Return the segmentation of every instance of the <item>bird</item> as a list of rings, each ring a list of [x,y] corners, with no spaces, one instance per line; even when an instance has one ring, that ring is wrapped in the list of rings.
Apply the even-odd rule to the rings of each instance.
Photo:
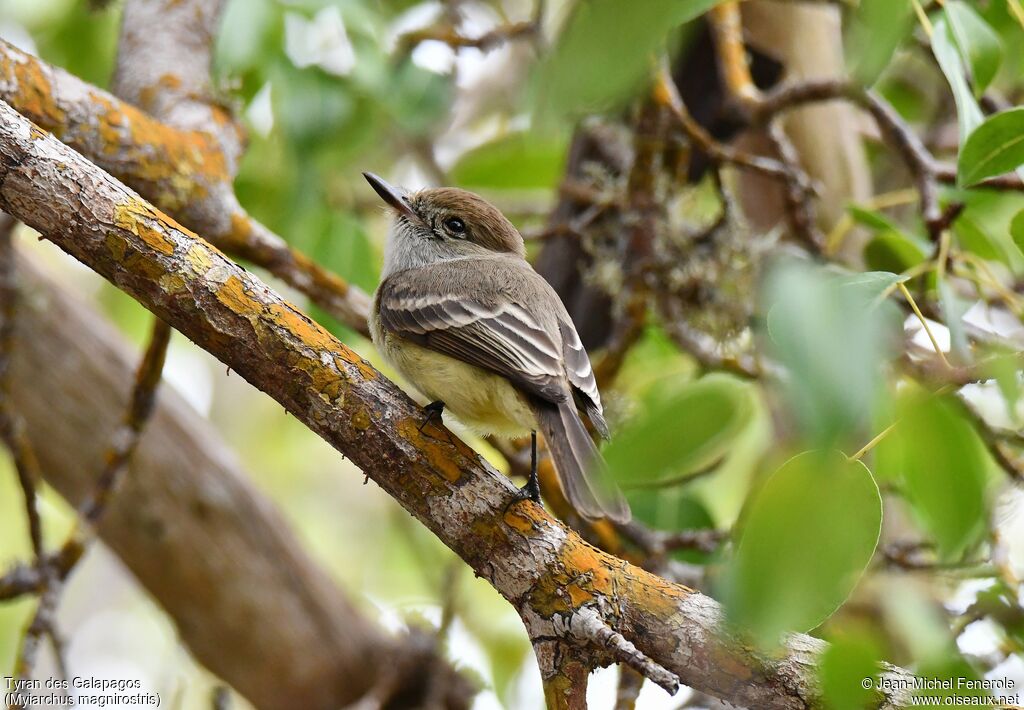
[[[587,520],[607,519],[623,524],[631,519],[630,509],[622,493],[609,476],[598,449],[585,424],[584,417],[603,438],[609,434],[593,369],[571,318],[555,290],[527,262],[523,236],[497,208],[478,195],[455,187],[436,187],[410,192],[394,187],[375,174],[364,171],[364,178],[394,213],[385,245],[382,278],[374,295],[369,324],[373,342],[385,360],[428,400],[424,425],[447,410],[476,433],[510,438],[531,435],[531,474],[516,498],[541,502],[537,472],[537,432],[543,435],[564,495],[576,512]]]

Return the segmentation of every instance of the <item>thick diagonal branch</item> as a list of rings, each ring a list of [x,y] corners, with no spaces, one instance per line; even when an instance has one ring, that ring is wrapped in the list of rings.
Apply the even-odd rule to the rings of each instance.
[[[420,408],[371,366],[254,277],[52,137],[40,132],[5,104],[0,104],[0,205],[122,289],[274,399],[350,459],[489,582],[526,618],[534,616],[552,622],[552,628],[579,629],[593,613],[642,655],[692,687],[747,707],[770,708],[810,708],[816,697],[813,669],[824,643],[803,635],[792,638],[781,657],[762,658],[723,631],[721,610],[712,599],[665,580],[591,547],[532,502],[515,502],[515,487],[467,446],[444,429],[420,429]],[[572,637],[564,641],[586,649],[593,663],[610,661],[605,639]]]
[[[372,624],[331,580],[304,554],[289,527],[269,501],[252,487],[247,473],[205,422],[172,391],[164,388],[133,458],[122,490],[111,501],[99,528],[100,535],[174,621],[181,637],[198,660],[261,708],[332,708],[347,706],[371,693],[377,698],[442,696],[450,708],[468,707],[473,692],[424,636],[389,636]],[[25,296],[18,311],[17,345],[12,354],[12,403],[25,419],[27,437],[38,452],[46,480],[74,506],[82,505],[95,491],[97,469],[105,454],[106,434],[120,427],[136,357],[111,324],[83,303],[81,298],[62,290],[28,258],[17,261],[18,282]],[[0,600],[43,590],[38,567],[22,566],[0,574]],[[57,570],[70,570],[82,550],[60,550],[70,557],[53,560]]]

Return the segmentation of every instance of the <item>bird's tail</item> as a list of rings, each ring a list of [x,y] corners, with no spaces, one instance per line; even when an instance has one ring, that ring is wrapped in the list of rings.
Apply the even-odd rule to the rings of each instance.
[[[620,523],[628,522],[631,517],[629,507],[617,486],[610,479],[599,452],[570,398],[559,404],[535,403],[534,410],[538,425],[553,459],[562,489],[567,499],[576,511],[585,518],[592,520],[607,518]]]

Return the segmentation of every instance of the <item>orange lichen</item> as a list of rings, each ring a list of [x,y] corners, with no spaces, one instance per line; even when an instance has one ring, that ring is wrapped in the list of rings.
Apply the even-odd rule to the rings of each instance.
[[[191,201],[201,200],[209,194],[211,185],[231,180],[221,148],[213,136],[201,131],[183,131],[163,124],[136,108],[98,91],[92,91],[89,96],[96,124],[79,125],[68,131],[68,142],[72,147],[90,145],[112,159],[111,167],[117,176],[141,185],[140,190],[163,208],[172,211],[182,208]],[[93,131],[98,141],[89,138]]]
[[[398,422],[397,427],[398,432],[401,437],[411,442],[426,456],[428,463],[448,481],[455,484],[462,477],[463,473],[459,465],[453,459],[446,448],[422,434],[420,430],[420,423],[411,418],[407,418]]]
[[[231,225],[230,230],[225,237],[225,243],[233,245],[243,245],[248,244],[252,233],[252,227],[250,218],[242,212],[233,212],[230,219]]]
[[[362,358],[356,353],[343,345],[337,349],[336,358],[336,364],[341,368],[345,368],[347,363],[355,366],[364,380],[375,380],[379,377],[379,373],[372,365]]]
[[[515,505],[509,507],[505,512],[503,518],[505,523],[525,536],[531,536],[539,530],[539,520],[533,515],[538,511],[530,509],[534,506],[520,505]]]
[[[254,300],[246,292],[242,280],[236,276],[232,275],[217,289],[216,296],[219,301],[226,306],[233,312],[239,314],[251,314],[254,306]]]
[[[342,351],[347,349],[324,328],[288,303],[277,301],[263,306],[264,314],[276,323],[290,331],[302,340],[304,344],[319,350],[326,350],[338,355]]]
[[[166,255],[171,255],[174,251],[175,243],[168,233],[170,225],[160,214],[156,212],[145,202],[130,198],[127,202],[116,204],[114,210],[114,221],[115,225],[130,232],[138,237],[150,247]]]
[[[647,609],[651,614],[666,618],[677,611],[680,599],[695,592],[687,587],[671,583],[660,577],[640,568],[631,566],[625,569],[623,574],[618,575],[618,584],[622,594],[633,600],[637,608]]]
[[[309,378],[309,387],[324,401],[338,407],[343,406],[348,383],[344,377],[331,369],[322,366],[318,358],[308,356],[298,351],[294,351],[288,355],[287,362],[288,367],[294,371],[303,373]]]
[[[30,56],[5,48],[0,54],[0,84],[14,87],[14,95],[4,92],[0,93],[0,97],[13,105],[18,111],[43,128],[53,132],[59,136],[67,118],[65,111],[61,108],[54,96],[49,72],[42,63]]]

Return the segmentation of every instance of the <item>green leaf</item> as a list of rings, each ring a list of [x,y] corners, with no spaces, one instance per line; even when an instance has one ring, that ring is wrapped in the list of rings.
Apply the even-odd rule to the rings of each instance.
[[[934,25],[931,41],[933,52],[939,65],[951,88],[957,109],[960,146],[964,145],[968,136],[983,120],[983,115],[966,79],[966,69],[961,57],[951,30],[945,18],[941,16]]]
[[[642,488],[629,490],[627,495],[634,517],[654,529],[669,531],[713,527],[714,522],[706,507],[685,488],[680,486],[666,489]]]
[[[967,186],[975,184],[989,177],[1010,172],[1024,164],[1024,108],[1014,108],[991,116],[974,130],[963,145],[958,162],[958,185]]]
[[[1008,265],[1009,258],[1002,245],[984,230],[980,224],[967,214],[961,214],[954,223],[953,230],[961,246],[965,249],[984,259],[998,261]]]
[[[833,613],[849,596],[871,559],[879,537],[882,511],[879,491],[867,467],[837,451],[808,451],[791,459],[769,477],[753,499],[746,513],[735,555],[726,572],[723,593],[728,618],[742,631],[748,632],[763,645],[775,644],[783,632],[812,630]]]
[[[980,97],[997,73],[1003,56],[1003,48],[999,37],[983,18],[969,5],[961,0],[951,0],[945,4],[945,15],[963,60],[969,67],[976,97]]]
[[[910,2],[892,2],[892,0],[861,0],[853,15],[848,45],[851,49],[850,54],[853,75],[858,82],[866,86],[872,86],[889,63],[898,47],[908,35],[913,25],[912,8]]]
[[[901,232],[900,227],[879,211],[866,208],[853,204],[847,206],[847,210],[855,222],[870,228],[876,231],[892,231]]]
[[[870,272],[861,272],[839,278],[840,290],[844,297],[849,297],[861,303],[864,308],[871,309],[881,306],[884,298],[897,284],[907,282],[909,278],[905,275],[882,271],[874,271]]]
[[[635,519],[655,529],[671,532],[714,528],[714,520],[705,506],[686,486],[677,486],[666,488],[652,488],[630,489],[626,491],[626,496]],[[710,554],[697,550],[677,550],[672,553],[673,558],[688,562],[703,563],[708,560]]]
[[[713,463],[727,452],[734,439],[751,419],[752,405],[748,385],[735,378],[723,375],[709,375],[695,382],[679,377],[664,379],[649,387],[638,407],[638,413],[623,426],[603,451],[609,469],[617,481],[624,487],[663,485],[683,479],[696,470]]]
[[[887,443],[889,464],[900,467],[896,474],[920,522],[936,542],[940,555],[946,559],[958,557],[984,530],[986,515],[985,483],[988,460],[983,444],[965,416],[962,404],[949,396],[935,396],[920,390],[911,390],[903,392],[896,406],[897,424]]]
[[[701,15],[722,0],[647,0],[635,3],[625,3],[620,0],[588,0],[574,4],[572,12],[551,53],[539,68],[538,105],[555,116],[567,113],[579,115],[614,105],[643,87],[651,73],[653,56],[659,52],[669,30]]]
[[[867,243],[864,249],[864,257],[866,265],[873,269],[899,273],[919,264],[927,258],[927,253],[918,243],[907,235],[898,231],[881,231]]]
[[[860,629],[847,630],[830,638],[830,644],[822,656],[818,669],[823,699],[828,710],[862,710],[869,705],[875,693],[872,687],[865,688],[862,681],[866,678],[875,681],[879,675],[882,650],[878,641],[869,631]]]
[[[452,181],[466,188],[514,189],[548,189],[556,186],[562,175],[566,152],[565,141],[547,136],[524,133],[514,133],[475,148],[465,153],[453,167],[451,173]]]
[[[849,444],[844,439],[864,428],[870,417],[880,393],[881,369],[897,336],[899,320],[891,303],[871,303],[884,287],[880,282],[893,277],[869,277],[879,289],[870,295],[843,276],[800,263],[781,264],[769,277],[766,298],[769,305],[767,324],[776,357],[786,367],[788,376],[784,380],[786,398],[805,434],[820,445]]]
[[[1009,226],[1009,231],[1014,243],[1023,255],[1024,253],[1024,209],[1014,214]]]
[[[861,272],[840,278],[841,287],[858,290],[867,302],[880,296],[893,286],[907,281],[908,277],[904,275],[885,271],[873,271],[869,272]]]

